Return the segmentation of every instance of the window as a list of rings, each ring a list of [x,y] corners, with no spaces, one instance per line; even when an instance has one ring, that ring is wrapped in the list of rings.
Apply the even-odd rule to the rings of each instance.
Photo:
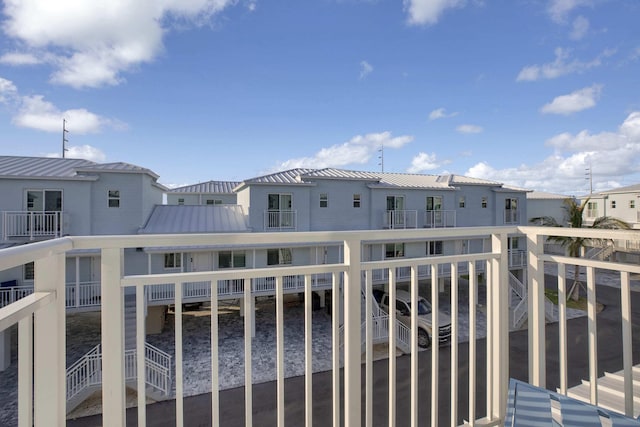
[[[246,267],[246,256],[244,251],[223,251],[218,253],[218,264],[220,269],[229,268],[242,268]]]
[[[268,194],[268,210],[273,211],[279,211],[290,210],[292,207],[292,194]]]
[[[182,260],[181,253],[165,253],[164,256],[164,268],[167,269],[181,268],[181,262]]]
[[[442,210],[442,196],[428,196],[426,199],[426,211]]]
[[[385,244],[385,258],[399,258],[404,257],[404,243],[387,243],[389,244]]]
[[[31,262],[24,265],[23,277],[25,281],[33,281],[34,279],[34,262]]]
[[[222,204],[222,200],[220,199],[206,199],[205,203],[207,204],[205,205],[218,205]]]
[[[512,198],[509,198],[505,199],[505,209],[508,210],[516,210],[517,208],[518,199]]]
[[[26,196],[27,210],[31,212],[51,212],[62,211],[62,190],[28,190]]]
[[[616,202],[617,201],[613,200],[611,202],[611,208],[614,209],[616,208]]]
[[[120,194],[119,190],[108,190],[108,207],[112,208],[119,208],[120,206]]]
[[[178,201],[178,205],[184,205],[185,200],[183,199],[185,198],[179,198]]]
[[[361,206],[361,195],[359,194],[354,194],[353,197],[353,207],[356,208],[360,208]]]
[[[391,211],[404,210],[404,197],[402,196],[387,196],[387,211]]]
[[[429,256],[439,255],[443,255],[443,241],[429,241],[427,242],[426,243],[426,255]]]
[[[291,249],[287,248],[281,248],[279,249],[269,249],[267,252],[267,265],[281,265],[292,264],[292,256]]]
[[[325,208],[328,207],[328,194],[326,193],[321,193],[320,196],[320,206],[321,208]]]
[[[482,197],[481,206],[483,208],[487,208],[488,204],[488,200],[486,196],[484,196]]]
[[[634,209],[635,209],[635,200],[630,200],[629,203],[629,208]]]
[[[465,208],[465,197],[463,196],[462,195],[459,199],[459,208]]]

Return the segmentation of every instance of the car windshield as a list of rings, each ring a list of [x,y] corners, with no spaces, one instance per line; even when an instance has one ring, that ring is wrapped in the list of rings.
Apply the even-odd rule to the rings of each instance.
[[[423,299],[419,299],[418,302],[418,315],[426,315],[431,313],[431,307],[430,303]],[[410,306],[410,303],[407,304]]]

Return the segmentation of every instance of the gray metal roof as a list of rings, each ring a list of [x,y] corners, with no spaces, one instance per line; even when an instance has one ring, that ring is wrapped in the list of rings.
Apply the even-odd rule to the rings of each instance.
[[[96,163],[82,159],[70,159],[38,157],[28,157],[0,156],[0,176],[5,177],[16,177],[69,178],[77,177],[77,168],[94,166]]]
[[[564,195],[553,193],[543,192],[539,191],[532,191],[527,194],[527,199],[538,200],[562,200],[573,197],[571,196]]]
[[[309,184],[316,179],[324,179],[370,181],[372,187],[384,187],[452,190],[457,185],[485,185],[501,187],[502,183],[457,175],[434,175],[399,173],[370,172],[346,170],[332,168],[316,169],[304,169],[300,168],[275,173],[243,181],[240,185],[261,184],[286,184],[290,185],[303,184]]]
[[[239,232],[249,231],[244,212],[242,207],[238,205],[156,205],[145,226],[139,230],[140,234],[208,233]]]
[[[148,169],[127,163],[120,162],[99,164],[88,160],[63,158],[35,157],[0,156],[0,176],[4,177],[21,178],[56,178],[60,179],[81,178],[85,178],[93,172],[102,172],[107,171],[137,173],[145,173],[157,179],[158,175]]]
[[[629,193],[633,193],[635,192],[640,193],[640,184],[637,184],[628,186],[622,187],[620,187],[609,190],[602,191],[597,193],[594,193],[593,196],[598,196],[610,194]],[[588,195],[586,195],[582,197],[588,197]]]
[[[196,184],[173,188],[167,193],[192,193],[225,194],[230,194],[234,193],[234,188],[241,184],[240,182],[228,181],[210,181]]]

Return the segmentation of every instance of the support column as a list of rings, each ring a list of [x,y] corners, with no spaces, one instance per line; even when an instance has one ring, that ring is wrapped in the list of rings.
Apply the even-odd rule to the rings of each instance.
[[[4,371],[10,366],[11,358],[11,329],[7,329],[0,332],[0,372]]]
[[[34,266],[34,292],[56,292],[56,297],[55,301],[34,313],[35,324],[34,333],[34,419],[35,425],[64,425],[66,416],[66,362],[65,358],[66,342],[65,279],[65,254],[53,254],[45,258],[36,260]]]
[[[102,281],[101,286],[101,306],[102,360],[103,377],[102,392],[103,414],[103,425],[114,426],[125,426],[124,352],[124,345],[123,294],[120,284],[123,273],[123,249],[102,249],[101,264]]]
[[[344,241],[344,253],[347,269],[344,278],[345,297],[344,308],[344,389],[345,425],[352,426],[361,426],[361,338],[360,334],[361,320],[361,241],[356,239]],[[367,383],[367,388],[373,385]]]
[[[543,262],[539,259],[539,255],[543,250],[543,237],[536,235],[531,235],[527,234],[527,240],[528,262],[528,314],[529,332],[528,337],[529,359],[529,382],[533,385],[544,388],[546,384],[545,334],[544,279]]]

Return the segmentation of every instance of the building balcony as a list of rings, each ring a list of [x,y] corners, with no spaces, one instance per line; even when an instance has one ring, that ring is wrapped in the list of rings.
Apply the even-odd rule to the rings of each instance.
[[[427,210],[425,212],[424,227],[429,228],[456,227],[456,210]]]
[[[504,214],[504,224],[509,225],[519,224],[520,222],[520,211],[516,209],[505,209]]]
[[[4,240],[33,241],[60,237],[64,234],[63,225],[63,212],[59,211],[34,212],[30,211],[6,211],[2,213],[2,236]]]
[[[418,227],[418,210],[388,210],[383,212],[383,228],[388,229],[414,229]]]
[[[564,395],[583,378],[589,381],[587,400],[594,405],[606,405],[604,386],[597,380],[604,370],[621,370],[622,412],[635,417],[640,409],[634,397],[634,362],[640,360],[638,317],[632,311],[631,277],[640,274],[640,266],[547,254],[543,250],[547,235],[640,242],[638,231],[626,231],[516,226],[368,231],[67,237],[0,250],[0,273],[34,261],[34,292],[0,309],[0,332],[17,324],[18,378],[17,404],[19,425],[64,425],[66,421],[66,308],[68,299],[64,256],[71,250],[99,250],[101,254],[101,379],[102,425],[123,426],[128,421],[142,426],[166,416],[168,407],[177,426],[191,424],[196,413],[211,417],[197,422],[215,425],[240,424],[283,425],[286,418],[289,425],[434,425],[503,425],[506,418],[510,376],[518,376],[537,387],[549,388]],[[182,306],[186,289],[194,282],[210,303],[212,312],[217,314],[222,290],[241,294],[244,308],[243,350],[236,355],[244,366],[244,389],[232,393],[220,392],[218,349],[225,341],[216,316],[211,317],[210,366],[210,396],[193,403],[184,396],[183,345],[190,331],[183,328]],[[122,275],[125,248],[210,246],[212,241],[229,248],[256,245],[282,247],[313,243],[319,246],[342,245],[344,259],[334,264],[139,275]],[[418,317],[412,313],[408,354],[380,364],[374,362],[373,333],[375,326],[372,290],[374,271],[385,270],[388,289],[396,289],[398,269],[410,271],[408,286],[416,307],[418,293],[432,301],[431,326],[437,329],[444,300],[451,320],[451,342],[422,351],[418,346]],[[285,348],[284,295],[291,286],[305,295],[307,303],[319,282],[331,290],[331,347],[323,350],[332,360],[330,372],[313,376],[314,350],[312,303],[304,304],[304,371],[302,380],[288,383],[285,391]],[[175,398],[161,407],[146,402],[145,377],[145,317],[148,295],[159,286],[170,291],[163,297],[176,305],[173,318]],[[490,248],[480,253],[362,262],[361,247],[374,242],[449,239],[478,239],[490,237]],[[252,299],[260,291],[273,296],[275,302],[274,329],[276,374],[272,384],[252,384]],[[517,332],[520,345],[510,347],[509,315],[509,235],[525,234],[528,304],[528,331]],[[580,266],[585,275],[587,310],[584,318],[572,323],[567,318],[566,298],[574,265]],[[133,296],[135,311],[135,354],[125,348],[125,299]],[[605,273],[617,279],[618,288],[608,287],[602,294],[610,298],[604,317],[597,315],[598,288],[595,279]],[[558,290],[558,323],[545,324],[545,285]],[[126,386],[132,377],[138,382],[137,412],[125,411]],[[438,274],[447,269],[451,276],[449,292],[439,293]],[[481,299],[486,317],[486,328],[477,321],[475,308]],[[388,354],[396,354],[396,331],[389,327]],[[485,286],[477,286],[479,264],[485,268]],[[428,280],[419,280],[419,271],[432,270]],[[396,324],[397,312],[390,310],[388,324]],[[464,328],[469,343],[457,342]],[[462,312],[469,312],[465,322],[461,321]],[[391,307],[396,294],[390,292]],[[240,406],[240,414],[229,409]],[[137,362],[127,360],[133,353]]]
[[[297,231],[297,210],[266,210],[264,213],[264,231]]]

